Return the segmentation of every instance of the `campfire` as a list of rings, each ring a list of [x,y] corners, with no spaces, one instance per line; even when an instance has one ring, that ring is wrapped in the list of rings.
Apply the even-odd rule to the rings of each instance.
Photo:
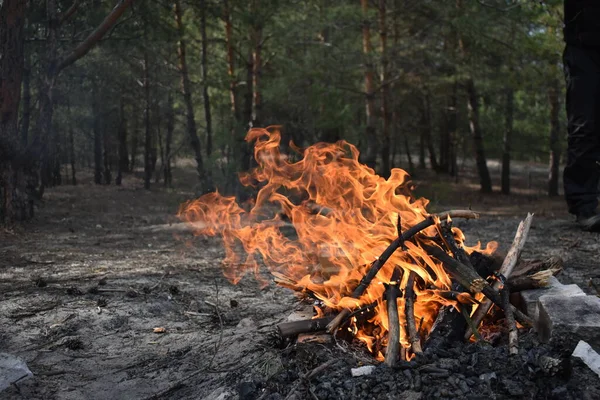
[[[530,275],[544,266],[518,267],[519,273],[513,274],[528,233],[532,216],[528,216],[519,226],[512,246],[501,264],[492,262],[497,243],[491,242],[484,248],[466,246],[463,232],[452,221],[459,218],[478,219],[478,214],[470,210],[455,210],[434,214],[427,212],[428,200],[413,197],[414,186],[406,172],[395,168],[387,180],[359,162],[359,150],[343,140],[333,144],[319,143],[302,150],[290,144],[292,156],[280,152],[281,136],[276,128],[250,130],[245,140],[254,144],[255,169],[240,175],[241,184],[254,189],[255,195],[250,202],[238,204],[235,199],[214,192],[182,205],[178,216],[191,224],[198,235],[221,236],[227,256],[223,261],[225,275],[234,284],[250,272],[265,285],[271,279],[312,302],[315,311],[312,319],[279,324],[281,337],[294,337],[301,333],[325,331],[333,335],[348,335],[362,342],[374,356],[392,366],[402,359],[407,360],[422,352],[434,336],[440,324],[450,326],[454,336],[466,340],[480,340],[480,324],[493,305],[504,313],[509,339],[510,352],[515,355],[517,347],[517,326],[532,327],[532,320],[509,302],[510,285],[541,286],[548,273]],[[270,277],[261,273],[261,263],[267,267]]]

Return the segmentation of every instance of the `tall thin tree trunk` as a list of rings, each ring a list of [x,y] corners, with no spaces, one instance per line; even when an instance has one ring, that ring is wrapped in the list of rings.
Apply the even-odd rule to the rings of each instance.
[[[478,96],[474,82],[472,78],[468,78],[466,83],[468,98],[468,105],[470,128],[473,140],[473,144],[475,152],[475,159],[480,181],[481,191],[484,193],[492,193],[492,183],[486,160],[482,134],[479,122]]]
[[[231,17],[231,5],[229,0],[223,0],[224,6],[224,13],[223,17],[225,24],[225,39],[227,51],[227,71],[229,79],[229,91],[231,112],[233,121],[239,121],[240,117],[238,113],[236,90],[235,63],[233,43],[233,33]],[[231,134],[235,136],[235,133]]]
[[[407,156],[409,172],[413,173],[415,169],[410,148],[410,144],[407,133],[405,131],[403,135],[404,140],[404,144],[406,156]]]
[[[382,85],[381,114],[383,121],[383,141],[381,149],[382,165],[381,172],[382,176],[387,177],[390,173],[390,161],[391,125],[389,88],[389,62],[387,48],[387,36],[388,32],[386,20],[387,9],[386,8],[386,0],[379,0],[379,20],[381,51],[381,79]]]
[[[41,195],[50,183],[52,162],[51,158],[52,154],[51,143],[53,111],[53,90],[57,74],[57,50],[59,21],[56,0],[46,0],[46,16],[48,23],[47,35],[45,43],[45,62],[46,66],[39,90],[39,112],[36,127],[37,131],[34,139],[36,142],[33,148],[35,152],[38,152],[41,159],[41,186],[39,190]]]
[[[261,21],[257,19],[253,24],[251,36],[252,35],[253,50],[252,55],[252,126],[258,127],[261,123],[262,111],[261,85],[262,65],[262,44],[263,46],[262,37],[263,29]],[[255,8],[259,6],[259,0],[253,0],[255,4]]]
[[[68,155],[70,167],[71,177],[71,183],[73,186],[77,185],[76,174],[76,169],[75,167],[76,163],[75,154],[74,137],[73,118],[70,105],[70,100],[67,100],[67,113],[69,121],[68,124]]]
[[[425,169],[426,167],[425,156],[425,130],[424,126],[425,124],[425,120],[424,113],[421,118],[419,129],[420,133],[419,138],[419,169]]]
[[[439,132],[440,136],[439,141],[440,163],[440,171],[445,173],[449,172],[448,164],[449,156],[449,142],[450,144],[449,135],[449,112],[447,108],[440,120],[440,125]]]
[[[479,101],[475,83],[472,75],[469,72],[464,82],[467,95],[467,103],[469,123],[473,143],[473,147],[475,154],[475,160],[480,182],[481,191],[484,193],[492,193],[492,183],[486,159],[482,132],[479,119]],[[468,45],[459,31],[457,34],[457,43],[463,65],[468,65],[469,61],[468,53]],[[456,9],[458,14],[464,14],[462,0],[456,0]]]
[[[69,128],[69,147],[71,174],[71,184],[73,185],[77,185],[76,172],[76,166],[75,168],[76,162],[75,157],[74,134],[74,129],[72,123],[70,123]]]
[[[30,85],[31,77],[31,59],[30,52],[26,51],[25,54],[25,61],[23,75],[23,97],[21,129],[21,143],[24,149],[28,145],[29,131],[31,115],[31,83]]]
[[[252,44],[249,48],[249,52],[248,57],[246,63],[246,91],[244,95],[244,104],[243,123],[245,124],[245,128],[252,126],[253,97],[254,93],[254,50]]]
[[[111,136],[109,133],[108,124],[104,123],[103,122],[102,126],[103,150],[102,155],[104,169],[103,176],[104,180],[104,184],[109,185],[112,181],[111,160],[112,162],[112,143]]]
[[[129,172],[129,158],[127,144],[127,120],[125,112],[124,102],[124,98],[121,96],[120,105],[119,120],[118,137],[118,141],[119,145],[118,150],[118,169],[117,176],[115,181],[116,185],[121,185],[123,173]]]
[[[100,111],[98,101],[97,83],[93,80],[92,85],[92,109],[93,119],[94,155],[94,180],[95,184],[102,184],[103,167],[102,163],[103,157],[103,139],[100,125],[101,123]]]
[[[370,30],[368,16],[368,6],[369,0],[361,0],[361,5],[363,17],[362,31],[363,45],[363,51],[365,70],[365,83],[366,129],[367,150],[364,159],[364,163],[371,168],[375,168],[376,164],[377,144],[377,140],[375,124],[375,94],[373,90],[373,81],[374,77],[373,66],[371,58],[371,45]]]
[[[151,154],[152,150],[152,135],[150,115],[151,111],[150,85],[149,70],[149,60],[148,49],[145,47],[144,52],[143,79],[144,97],[145,101],[144,108],[144,133],[145,131],[144,140],[144,189],[149,190],[151,185],[152,169],[152,158]]]
[[[503,141],[503,150],[501,176],[501,190],[503,194],[510,194],[510,170],[511,146],[513,130],[514,100],[514,90],[509,86],[506,90],[505,119],[505,127]]]
[[[206,179],[200,141],[198,136],[194,112],[190,81],[188,73],[186,55],[186,43],[184,37],[184,26],[182,20],[182,13],[180,0],[175,0],[175,16],[179,37],[178,53],[179,61],[179,68],[181,76],[182,89],[186,111],[187,133],[196,161],[196,166],[200,187],[200,191],[206,190]]]
[[[166,133],[164,151],[165,156],[164,169],[163,171],[164,175],[164,184],[167,188],[172,186],[171,158],[171,146],[174,129],[175,121],[175,117],[173,107],[173,102],[172,95],[170,92],[168,96],[167,112]]]
[[[62,129],[53,126],[51,134],[52,134],[52,155],[50,159],[51,160],[50,169],[51,173],[50,180],[52,186],[58,185],[62,185],[61,166],[62,159],[61,155],[62,151],[61,140],[59,133]]]
[[[445,170],[452,176],[457,176],[457,158],[458,114],[458,84],[456,79],[452,86],[452,91],[448,98],[447,124],[446,129],[447,129],[446,136],[446,163]]]
[[[21,87],[24,65],[24,26],[26,10],[26,2],[18,0],[4,0],[0,5],[0,150],[0,222],[11,224],[17,221],[30,218],[33,211],[26,194],[26,168],[21,159],[22,151],[18,128],[18,116],[21,93]]]
[[[559,176],[560,152],[560,124],[559,120],[560,106],[560,98],[559,100],[560,88],[559,81],[554,79],[548,91],[548,98],[550,105],[550,150],[551,148],[550,157],[549,175],[548,186],[548,196],[558,196],[559,192]]]
[[[161,132],[162,117],[159,103],[155,100],[153,107],[153,112],[154,122],[153,124],[155,128],[152,143],[151,157],[152,171],[154,175],[155,179],[155,183],[159,183],[160,179],[161,171],[156,169],[157,162],[160,153],[161,161],[161,169],[164,165],[164,161],[162,151],[162,130]]]
[[[136,158],[138,153],[139,137],[139,120],[137,110],[135,107],[132,114],[132,129],[131,152],[129,168],[131,172],[135,172]]]
[[[429,154],[429,158],[431,167],[434,171],[439,171],[439,166],[437,160],[433,143],[432,134],[432,122],[430,96],[428,90],[424,96],[423,117],[423,123],[424,137],[427,149]]]
[[[201,14],[200,19],[200,27],[202,43],[201,50],[202,82],[203,80],[203,97],[206,128],[206,154],[210,157],[213,145],[212,142],[212,118],[209,93],[208,88],[209,88],[208,79],[208,42],[206,28],[206,15],[207,11],[206,6],[206,0],[200,0],[200,10]]]

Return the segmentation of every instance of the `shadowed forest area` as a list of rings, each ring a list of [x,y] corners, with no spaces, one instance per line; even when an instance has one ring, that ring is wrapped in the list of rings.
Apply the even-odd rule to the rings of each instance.
[[[246,172],[264,164],[254,157],[255,140],[246,140],[252,128],[277,127],[282,137],[276,162],[299,161],[304,150],[318,143],[340,143],[344,149],[358,148],[360,163],[387,180],[400,168],[409,174],[398,190],[413,189],[415,198],[428,198],[428,212],[471,209],[481,213],[479,220],[456,220],[469,246],[497,241],[501,255],[510,247],[518,223],[529,212],[536,214],[522,258],[533,260],[560,257],[564,262],[559,281],[578,284],[589,295],[599,295],[600,277],[593,262],[600,250],[600,236],[578,231],[562,197],[562,174],[567,132],[563,67],[563,2],[507,0],[48,0],[40,1],[0,0],[0,327],[0,349],[25,361],[34,376],[0,390],[1,399],[325,399],[516,398],[509,384],[483,382],[477,370],[471,390],[480,397],[467,397],[444,374],[422,379],[403,372],[351,382],[332,368],[316,378],[309,374],[333,356],[343,360],[344,370],[376,361],[365,349],[326,342],[296,347],[273,339],[273,329],[303,305],[287,286],[278,284],[260,259],[238,283],[223,273],[223,259],[232,256],[219,237],[197,236],[179,213],[185,202],[213,192],[235,197],[239,204],[251,204],[264,181]],[[497,376],[528,376],[521,387],[541,398],[587,398],[574,391],[572,397],[561,397],[561,390],[585,390],[590,399],[600,396],[598,377],[587,370],[566,383],[555,377],[531,378],[524,364],[514,360],[498,363]],[[471,363],[487,371],[500,353],[487,353]],[[537,343],[527,336],[522,348],[533,353]],[[273,219],[289,228],[292,218],[279,215]],[[235,248],[243,262],[250,246]],[[396,236],[404,227],[398,211]]]
[[[177,158],[194,158],[198,177],[197,194],[217,188],[225,194],[247,195],[237,182],[237,172],[251,168],[251,146],[243,140],[249,127],[282,126],[284,151],[289,141],[302,148],[315,143],[345,140],[359,147],[362,161],[386,178],[392,168],[401,168],[415,175],[426,168],[457,181],[466,162],[475,164],[481,191],[511,193],[511,160],[547,163],[546,193],[559,194],[559,165],[566,135],[562,67],[562,2],[450,1],[235,1],[122,1],[114,2],[57,0],[40,2],[4,1],[2,8],[2,189],[0,219],[7,222],[30,219],[47,188],[78,183],[78,173],[92,167],[96,185],[120,185],[125,174],[143,174],[145,187],[172,185],[171,166]],[[491,179],[489,160],[501,161],[501,179]]]

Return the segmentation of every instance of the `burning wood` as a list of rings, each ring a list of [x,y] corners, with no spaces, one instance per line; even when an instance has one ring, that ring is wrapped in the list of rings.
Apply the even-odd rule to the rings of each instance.
[[[478,214],[469,210],[454,210],[436,214],[426,212],[427,200],[412,197],[412,182],[404,171],[394,168],[388,180],[376,175],[373,170],[359,163],[357,148],[343,141],[333,144],[320,143],[299,151],[299,162],[279,153],[280,135],[277,130],[251,129],[247,141],[254,141],[257,168],[240,176],[243,185],[258,187],[257,196],[250,202],[239,206],[234,198],[211,193],[183,205],[178,216],[190,223],[200,235],[218,235],[223,238],[226,254],[224,262],[225,275],[235,284],[248,272],[253,272],[258,279],[267,284],[266,278],[260,274],[259,256],[277,284],[295,291],[301,296],[317,299],[315,319],[279,324],[281,337],[293,337],[301,333],[325,330],[335,335],[342,327],[367,346],[374,356],[390,365],[409,350],[408,357],[422,352],[422,346],[430,335],[440,310],[456,308],[464,326],[459,337],[474,330],[481,320],[470,316],[471,305],[481,303],[477,310],[485,315],[493,303],[513,316],[524,326],[530,325],[530,319],[509,303],[504,302],[494,278],[473,267],[470,257],[480,251],[490,254],[495,250],[495,242],[484,249],[465,246],[463,233],[451,224],[452,218],[479,218]],[[509,277],[523,246],[531,220],[530,215],[525,225],[521,227],[516,250],[511,249],[499,274]]]

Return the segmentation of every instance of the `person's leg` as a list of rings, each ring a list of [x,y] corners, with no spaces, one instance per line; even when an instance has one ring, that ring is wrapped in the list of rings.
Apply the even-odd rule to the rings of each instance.
[[[594,215],[598,204],[598,186],[600,179],[600,119],[600,89],[600,52],[595,49],[584,49],[568,45],[565,49],[564,57],[565,77],[567,86],[566,107],[568,122],[568,147],[566,165],[563,176],[565,196],[569,211],[581,220]]]

